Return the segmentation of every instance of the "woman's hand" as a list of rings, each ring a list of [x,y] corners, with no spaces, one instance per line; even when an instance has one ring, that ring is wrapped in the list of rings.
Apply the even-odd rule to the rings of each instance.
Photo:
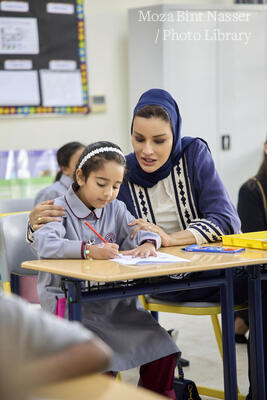
[[[45,224],[49,222],[60,221],[59,217],[64,216],[65,212],[63,207],[55,205],[54,204],[54,200],[50,200],[48,201],[44,201],[36,205],[29,215],[29,220],[31,228],[35,231],[37,230]]]
[[[133,230],[131,235],[131,239],[133,239],[137,232],[137,231],[142,230],[153,232],[158,234],[161,238],[161,245],[164,247],[170,246],[171,237],[164,230],[158,226],[152,223],[146,221],[142,219],[136,219],[127,224],[130,226],[136,226]]]
[[[114,258],[118,255],[119,249],[119,245],[115,243],[106,243],[102,246],[103,245],[91,245],[89,248],[90,252],[89,257],[91,257],[94,259],[109,259]]]
[[[149,242],[146,242],[134,249],[126,251],[122,251],[121,253],[125,255],[132,255],[132,257],[138,257],[145,258],[151,256],[157,256],[156,249],[154,244]]]

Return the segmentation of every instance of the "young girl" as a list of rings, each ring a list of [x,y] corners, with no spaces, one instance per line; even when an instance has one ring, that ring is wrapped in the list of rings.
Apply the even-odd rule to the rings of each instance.
[[[57,161],[60,168],[56,176],[54,183],[40,191],[37,195],[34,202],[35,205],[42,201],[54,199],[65,194],[65,193],[73,181],[73,174],[78,160],[85,147],[82,143],[78,142],[70,142],[59,148],[57,152]]]
[[[106,259],[113,258],[117,255],[119,250],[128,250],[127,254],[144,257],[155,254],[155,250],[160,246],[160,236],[154,233],[139,230],[132,240],[131,233],[133,228],[128,225],[135,218],[128,212],[124,203],[116,200],[125,172],[125,158],[119,147],[109,142],[98,142],[88,146],[80,157],[76,170],[73,184],[63,197],[56,199],[55,204],[63,206],[66,211],[60,222],[54,222],[48,223],[34,233],[34,241],[32,246],[41,258],[81,258]],[[160,393],[172,399],[176,399],[173,387],[173,379],[178,349],[168,334],[141,305],[136,297],[120,299],[88,303],[83,306],[83,324],[102,338],[113,350],[115,354],[111,366],[111,371],[121,371],[142,365],[140,369],[140,378],[142,386]],[[40,302],[43,308],[51,312],[55,311],[57,297],[64,297],[60,287],[61,276],[44,273],[39,273],[38,288]],[[104,246],[98,237],[85,225],[83,221],[87,221],[105,238],[107,242]]]

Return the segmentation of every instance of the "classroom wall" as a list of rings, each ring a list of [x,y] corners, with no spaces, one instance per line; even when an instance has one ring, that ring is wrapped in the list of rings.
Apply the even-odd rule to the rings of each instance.
[[[130,116],[128,104],[128,70],[127,25],[128,17],[127,12],[128,8],[148,6],[153,4],[170,3],[182,4],[186,1],[124,0],[100,0],[96,1],[84,0],[86,30],[89,94],[102,94],[106,96],[107,110],[104,114],[90,114],[86,116],[51,117],[25,117],[0,119],[0,150],[15,149],[23,149],[56,148],[69,141],[78,140],[87,143],[103,139],[117,142],[126,153],[130,150],[129,120]],[[229,0],[199,0],[197,4],[228,4],[233,2]]]

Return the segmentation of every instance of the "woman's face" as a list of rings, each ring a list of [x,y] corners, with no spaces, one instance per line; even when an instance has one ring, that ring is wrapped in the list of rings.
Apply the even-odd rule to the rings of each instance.
[[[168,159],[170,155],[173,143],[173,136],[170,123],[160,118],[153,117],[148,119],[138,116],[134,118],[132,136],[132,144],[136,157],[141,168],[147,173],[151,173],[159,169]]]

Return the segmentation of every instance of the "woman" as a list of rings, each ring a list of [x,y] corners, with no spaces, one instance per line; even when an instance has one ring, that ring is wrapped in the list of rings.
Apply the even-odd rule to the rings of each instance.
[[[237,205],[238,212],[241,222],[241,228],[242,232],[251,232],[267,230],[267,204],[266,206],[267,198],[267,141],[264,142],[264,157],[260,167],[255,177],[249,179],[240,187],[238,198],[238,207]],[[235,338],[237,343],[246,343],[247,341],[245,335],[249,328],[248,313],[246,309],[235,313]]]
[[[264,158],[260,167],[255,177],[251,178],[244,183],[241,187],[239,191],[238,204],[238,213],[241,220],[241,226],[242,232],[249,232],[267,230],[267,210],[266,206],[267,192],[267,139],[264,144]]]
[[[132,126],[132,144],[135,152],[127,156],[128,181],[121,189],[119,198],[125,202],[129,210],[139,218],[132,223],[136,224],[136,231],[145,228],[160,234],[163,246],[168,246],[210,242],[215,241],[223,234],[233,233],[238,231],[240,227],[238,216],[216,171],[208,146],[202,139],[185,137],[181,139],[181,119],[178,107],[175,101],[168,92],[158,89],[152,89],[142,95],[134,111]]]

